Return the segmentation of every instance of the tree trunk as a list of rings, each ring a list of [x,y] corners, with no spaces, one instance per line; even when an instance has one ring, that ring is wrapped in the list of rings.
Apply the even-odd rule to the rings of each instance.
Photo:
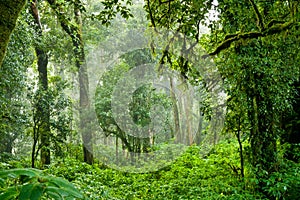
[[[115,153],[116,159],[116,163],[120,162],[119,161],[119,156],[118,145],[119,147],[118,143],[119,145],[118,140],[118,136],[116,136],[116,144],[115,145],[116,149]]]
[[[37,108],[37,114],[41,120],[40,123],[41,124],[39,136],[40,136],[41,154],[41,164],[42,166],[50,164],[50,131],[51,133],[50,126],[50,110],[49,105],[47,100],[48,82],[48,72],[47,74],[48,58],[47,53],[39,46],[39,42],[35,44],[35,50],[38,61],[38,75],[39,79],[38,86],[41,93],[41,98],[42,100],[38,103]],[[31,2],[31,14],[33,15],[35,24],[34,24],[36,32],[38,36],[40,41],[42,37],[42,25],[41,27],[39,12],[37,6],[37,0]]]
[[[41,162],[42,166],[50,164],[50,136],[51,132],[50,127],[50,110],[49,105],[47,102],[46,104],[40,105],[38,109],[38,113],[36,114],[40,115],[41,119],[40,137],[41,151]],[[40,98],[45,99],[40,103],[46,102],[48,86],[47,66],[48,60],[46,53],[38,47],[36,47],[36,52],[38,59],[39,84],[39,88],[42,93],[42,97]]]
[[[93,164],[93,153],[92,138],[92,134],[91,130],[87,127],[89,123],[89,112],[90,108],[89,97],[89,82],[88,78],[87,65],[85,59],[84,45],[82,35],[82,22],[80,10],[75,5],[75,11],[74,9],[75,17],[78,29],[77,30],[76,37],[73,41],[74,49],[75,53],[76,65],[79,70],[79,76],[80,98],[80,128],[83,141],[83,145],[84,161],[89,164]]]
[[[194,141],[194,139],[192,131],[192,119],[191,115],[192,111],[192,101],[189,96],[190,95],[188,95],[183,98],[183,106],[184,110],[183,111],[185,112],[185,116],[186,130],[184,130],[184,134],[186,134],[186,144],[188,145],[192,145]]]
[[[204,116],[203,118],[201,108],[199,105],[199,115],[198,128],[195,138],[195,142],[197,145],[201,145],[200,144],[202,141],[202,134],[203,124],[203,120]]]
[[[241,173],[241,177],[244,178],[244,164],[243,149],[241,138],[241,117],[239,117],[238,122],[238,130],[236,135],[238,140],[239,146],[240,162],[241,170],[240,168]]]
[[[175,136],[177,141],[180,142],[181,142],[180,129],[179,110],[178,112],[178,110],[177,101],[175,93],[174,82],[172,77],[170,75],[170,85],[171,91],[170,95],[172,100],[173,106],[173,112],[175,128],[174,132],[175,131],[172,136]]]
[[[10,37],[10,36],[14,29],[15,28],[17,19],[24,6],[26,2],[26,0],[14,0],[12,1],[0,0],[0,68],[2,65],[3,59],[4,59],[7,47]]]
[[[90,105],[89,106],[88,88],[89,86],[88,81],[87,66],[85,62],[84,57],[81,57],[79,60],[77,55],[76,57],[76,63],[77,67],[80,67],[79,71],[80,97],[80,129],[82,137],[83,143],[84,162],[91,164],[93,163],[93,156],[92,151],[93,153],[92,140],[92,134],[91,129],[88,128],[89,122],[88,118]],[[81,50],[79,49],[84,47],[78,47],[74,50]]]
[[[31,167],[34,168],[35,168],[35,160],[36,148],[38,141],[38,135],[37,130],[36,121],[34,118],[33,133],[33,142],[32,146],[31,159]]]
[[[271,126],[273,122],[272,112],[270,107],[270,112],[265,113],[264,110],[259,109],[264,106],[264,104],[268,105],[269,104],[268,100],[253,92],[257,95],[252,96],[252,108],[249,112],[250,120],[252,128],[250,135],[250,141],[252,152],[252,164],[255,169],[256,175],[258,182],[258,189],[268,197],[270,195],[262,189],[267,186],[265,180],[269,179],[270,175],[274,172],[277,171],[276,166],[277,159],[276,138]]]

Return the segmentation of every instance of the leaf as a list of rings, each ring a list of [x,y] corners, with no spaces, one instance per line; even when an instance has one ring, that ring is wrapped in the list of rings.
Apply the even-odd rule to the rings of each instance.
[[[47,193],[49,197],[51,197],[55,199],[56,200],[61,200],[59,199],[63,200],[63,196],[60,194],[59,189],[59,188],[51,186],[48,186],[45,191],[45,193]]]
[[[31,177],[38,176],[40,174],[40,170],[34,169],[10,169],[8,170],[4,170],[0,172],[0,177],[2,177],[6,178],[10,176],[14,178],[17,176],[26,176]]]
[[[71,183],[67,181],[62,178],[52,177],[49,178],[49,183],[51,183],[59,188],[61,190],[56,190],[61,194],[65,195],[67,193],[69,195],[79,198],[83,198],[83,196]]]
[[[43,195],[44,189],[43,184],[35,184],[35,186],[32,190],[31,197],[30,195],[30,200],[37,200],[41,199],[42,195]]]
[[[5,180],[1,178],[0,179],[0,187],[4,187],[5,185]]]
[[[6,189],[4,193],[0,194],[0,199],[3,200],[8,200],[15,199],[17,197],[18,193],[17,187],[13,186],[14,187],[10,187]]]
[[[46,192],[49,194],[50,193],[54,194],[53,193],[57,195],[58,196],[63,199],[64,196],[68,196],[69,194],[62,189],[58,187],[53,186],[49,186],[46,188]]]
[[[35,185],[36,184],[25,184],[27,185],[23,185],[20,192],[19,199],[20,200],[26,200],[30,199],[31,194],[33,189]]]

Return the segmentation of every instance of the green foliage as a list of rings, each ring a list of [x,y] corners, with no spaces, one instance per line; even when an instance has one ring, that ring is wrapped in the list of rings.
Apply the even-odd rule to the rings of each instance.
[[[108,188],[102,184],[102,176],[104,173],[96,165],[92,166],[85,163],[80,162],[77,160],[67,158],[63,160],[58,160],[54,161],[53,166],[60,166],[58,167],[51,167],[47,169],[46,173],[60,176],[70,181],[78,188],[79,188],[86,197],[90,197],[87,199],[112,199],[108,197]],[[109,172],[108,174],[105,176],[109,176]]]
[[[269,178],[263,179],[264,184],[265,186],[261,189],[263,189],[265,193],[267,193],[270,198],[277,199],[289,199],[287,200],[299,199],[300,195],[299,193],[300,185],[300,164],[298,161],[297,163],[287,159],[287,158],[284,157],[288,150],[289,144],[285,144],[277,147],[279,152],[278,157],[277,164],[276,162],[277,171],[270,174],[269,173]],[[261,173],[267,173],[269,172],[265,171]]]
[[[45,108],[49,109],[49,122],[50,130],[49,137],[51,141],[50,149],[54,152],[56,156],[64,156],[64,143],[67,139],[67,135],[68,137],[71,133],[71,129],[70,125],[73,119],[72,112],[72,103],[70,98],[65,93],[65,91],[69,86],[67,82],[62,80],[60,76],[50,76],[49,81],[48,90],[46,91],[40,89],[33,91],[30,89],[36,87],[34,81],[28,91],[27,97],[31,104],[32,124],[33,130],[32,137],[36,139],[40,137],[40,130],[43,124],[42,122],[43,114],[39,112],[41,108]]]
[[[267,193],[270,198],[279,199],[289,199],[291,200],[300,198],[299,192],[300,186],[300,180],[299,176],[300,172],[300,168],[299,163],[297,164],[293,162],[286,160],[281,160],[279,164],[280,164],[280,170],[271,174],[270,174],[268,179],[263,179],[264,185],[266,186],[262,188],[265,193]]]
[[[107,26],[111,24],[111,20],[115,18],[117,14],[120,14],[123,18],[128,19],[129,17],[133,17],[128,6],[132,4],[132,0],[108,0],[106,1],[100,2],[103,4],[103,8],[100,12],[94,13],[91,14],[90,18],[94,20],[96,19],[97,20],[101,21],[102,24]]]
[[[179,31],[183,33],[187,36],[194,38],[199,36],[199,25],[203,23],[203,25],[209,21],[208,17],[209,9],[215,8],[211,1],[206,1],[202,0],[196,1],[187,1],[181,0],[171,1],[167,1],[163,3],[159,0],[153,1],[146,1],[144,8],[147,12],[147,16],[153,27],[164,27],[175,31]]]
[[[83,195],[69,182],[61,178],[51,176],[47,176],[42,173],[42,171],[34,169],[11,169],[0,171],[0,198],[4,200],[16,199],[23,200],[28,200],[50,199],[84,199]]]
[[[198,0],[146,0],[144,6],[148,18],[147,22],[138,5],[129,8],[131,1],[111,0],[101,2],[87,1],[91,5],[85,5],[85,1],[73,0],[39,1],[39,9],[44,32],[42,38],[37,41],[37,36],[33,34],[32,19],[28,12],[23,13],[9,43],[6,57],[0,70],[0,199],[101,199],[265,199],[300,199],[299,132],[299,30],[299,1],[258,1],[220,0],[216,1]],[[245,177],[241,178],[238,145],[234,140],[226,140],[215,146],[205,156],[198,152],[208,152],[203,147],[193,146],[173,162],[166,166],[170,161],[160,154],[159,161],[146,167],[150,169],[161,165],[165,166],[156,172],[136,174],[117,171],[98,164],[88,165],[80,162],[82,145],[67,144],[69,134],[77,132],[77,127],[71,124],[77,116],[72,109],[72,102],[77,101],[64,94],[71,81],[76,84],[72,77],[63,73],[67,71],[73,71],[74,55],[69,53],[75,50],[71,39],[66,39],[67,34],[57,27],[57,17],[74,42],[78,42],[78,34],[82,33],[86,45],[84,50],[90,51],[100,42],[106,40],[107,45],[104,54],[120,54],[135,46],[135,40],[142,41],[141,34],[131,32],[131,28],[145,28],[150,21],[152,26],[180,32],[193,39],[196,44],[203,44],[210,55],[217,55],[214,59],[226,88],[226,94],[228,98],[225,135],[240,133],[244,147],[245,161]],[[105,72],[100,81],[96,96],[96,106],[97,116],[106,136],[111,135],[122,138],[122,142],[135,143],[132,138],[126,138],[111,113],[112,94],[118,81],[133,67],[154,61],[148,48],[136,50],[121,56],[122,62]],[[50,108],[51,140],[51,149],[53,153],[53,164],[44,172],[33,169],[8,169],[28,167],[28,157],[24,160],[10,153],[26,152],[26,148],[15,143],[27,145],[24,133],[32,127],[40,128],[40,120],[38,115],[30,125],[28,100],[30,100],[34,115],[38,106]],[[212,97],[208,97],[204,91],[208,84],[195,68],[199,65],[207,65],[198,59],[192,64],[185,61],[183,57],[186,52],[194,53],[192,45],[176,47],[181,56],[159,53],[157,57],[164,57],[161,62],[169,62],[171,68],[179,71],[195,85],[199,85],[199,94],[204,96],[200,111],[210,116]],[[151,106],[158,103],[167,109],[172,105],[165,94],[155,93],[151,86],[145,85],[135,91],[129,107],[131,117],[136,125],[143,127],[151,123]],[[33,43],[48,52],[50,66],[55,66],[55,75],[49,78],[49,91],[36,90],[35,78],[27,92],[25,88],[36,70],[27,69],[35,61]],[[76,24],[76,18],[74,8],[82,13],[83,33]],[[172,153],[175,146],[160,145],[141,150],[146,151],[166,148]],[[201,25],[209,27],[211,32],[201,37]],[[56,178],[51,175],[61,176],[72,182],[75,186],[61,178]],[[131,17],[133,12],[136,18],[125,21],[117,15],[127,19]],[[104,29],[103,25],[110,24],[111,28]],[[131,146],[127,145],[127,150],[134,151]],[[165,46],[169,46],[169,41],[164,41]],[[50,10],[48,2],[53,2]],[[78,160],[67,158],[75,156]],[[0,46],[7,45],[5,40]],[[133,84],[133,80],[128,80],[129,84]],[[131,13],[131,8],[137,9]],[[49,74],[53,73],[49,68]],[[24,97],[28,93],[28,99]]]
[[[293,112],[297,111],[297,106],[299,99],[296,94],[296,86],[299,80],[299,54],[297,50],[300,46],[296,45],[298,32],[295,26],[299,26],[299,4],[292,1],[287,2],[275,0],[271,2],[267,1],[247,1],[243,2],[236,0],[204,1],[183,1],[177,0],[164,2],[158,1],[146,1],[145,7],[152,25],[159,28],[163,27],[181,32],[199,41],[199,24],[205,24],[209,26],[211,32],[200,39],[201,44],[205,43],[205,47],[211,53],[201,58],[205,58],[213,55],[226,86],[228,98],[227,120],[226,129],[236,134],[242,132],[245,138],[249,138],[251,149],[250,161],[258,179],[257,189],[263,191],[267,197],[274,197],[272,193],[265,192],[267,186],[265,180],[270,178],[271,174],[278,172],[277,163],[278,152],[276,147],[278,138],[282,138],[286,141],[292,142],[289,131],[293,131],[294,140],[298,141],[299,130],[297,123],[293,124],[291,129],[284,125],[297,117]],[[208,17],[210,11],[214,11],[218,18]],[[186,74],[187,69],[182,65],[177,69]]]
[[[109,135],[112,133],[117,132],[121,132],[116,125],[116,123],[112,115],[111,109],[111,105],[112,95],[114,89],[117,84],[118,80],[126,73],[129,69],[129,65],[126,64],[126,63],[122,63],[116,67],[105,72],[102,76],[98,87],[97,88],[96,93],[95,106],[97,115],[99,122],[100,125],[106,134]]]
[[[230,166],[237,166],[239,162],[238,157],[238,144],[232,141],[226,141],[218,145],[203,159],[201,153],[201,148],[194,146],[190,147],[184,154],[171,164],[155,172],[138,174],[122,172],[111,169],[105,168],[100,169],[97,165],[91,166],[74,160],[68,159],[55,163],[49,168],[48,172],[56,175],[61,175],[71,181],[87,195],[92,199],[187,199],[247,199],[261,199],[261,194],[257,193],[253,190],[253,183],[250,174],[248,174],[247,181],[243,182]]]
[[[202,155],[202,149],[198,146],[192,146],[172,163],[155,172],[137,174],[118,171],[102,166],[98,164],[90,165],[71,158],[59,159],[54,160],[49,169],[42,172],[34,169],[19,169],[1,170],[0,175],[0,195],[10,195],[14,198],[28,197],[34,190],[39,191],[44,198],[62,199],[61,196],[67,199],[67,197],[79,199],[83,199],[82,193],[86,199],[164,199],[228,199],[232,200],[243,199],[265,199],[263,194],[256,190],[256,179],[249,165],[246,166],[245,173],[245,178],[241,179],[239,173],[235,170],[239,168],[239,160],[238,143],[233,140],[226,140],[212,148],[208,154]],[[291,200],[299,198],[299,181],[300,165],[290,161],[281,160],[281,167],[279,172],[271,174],[269,179],[265,179],[267,187],[263,188],[272,198],[285,199]],[[0,168],[8,168],[8,164],[1,164]],[[71,185],[62,178],[66,179],[73,183]],[[63,177],[59,178],[53,177],[53,175]]]
[[[26,2],[25,0],[18,0],[14,1],[8,2],[1,1],[0,4],[1,19],[0,28],[1,41],[0,46],[0,68],[2,65],[3,59],[4,59],[7,48],[10,38],[11,35],[16,25],[17,21],[18,18]]]
[[[17,138],[22,138],[22,134],[29,123],[26,104],[28,103],[24,99],[26,91],[27,68],[33,63],[34,57],[34,52],[31,47],[33,40],[33,30],[26,22],[26,13],[24,12],[20,17],[16,28],[12,35],[7,49],[7,53],[0,70],[0,141],[0,152],[12,153],[13,144]]]
[[[109,136],[120,138],[125,146],[125,148],[131,152],[135,152],[143,150],[145,152],[150,150],[150,139],[143,141],[142,139],[132,136],[121,129],[115,120],[115,116],[113,116],[112,108],[112,104],[126,105],[123,100],[112,95],[117,87],[123,87],[126,89],[134,87],[136,80],[132,77],[123,77],[135,66],[130,66],[126,63],[121,61],[121,62],[105,72],[101,78],[98,87],[96,88],[95,103],[96,112],[99,123],[106,137]],[[133,121],[133,126],[143,127],[148,126],[151,122],[151,110],[155,106],[161,106],[166,110],[172,106],[171,101],[165,93],[161,91],[154,91],[156,90],[152,84],[145,84],[138,87],[133,93],[132,101],[128,104],[129,114]],[[146,50],[140,50],[140,52],[134,51],[124,55],[124,59],[130,60],[137,55],[145,55],[139,59],[141,60],[134,60],[138,63],[131,63],[133,64],[140,65],[151,61],[150,55],[144,52]],[[167,133],[168,118],[164,119],[160,120],[156,126],[160,126],[162,130],[159,134],[164,135],[171,134]],[[136,149],[136,145],[133,143],[144,145],[141,149]],[[155,140],[159,141],[159,135]],[[119,81],[122,81],[121,86]]]

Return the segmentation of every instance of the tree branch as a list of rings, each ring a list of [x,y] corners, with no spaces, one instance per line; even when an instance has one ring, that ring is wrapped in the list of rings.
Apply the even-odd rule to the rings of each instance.
[[[151,22],[151,23],[155,29],[156,26],[155,21],[153,16],[151,7],[150,2],[150,0],[147,0],[147,6],[149,10],[149,15]]]
[[[163,1],[159,0],[160,5],[167,3],[173,2],[175,0],[169,0]]]
[[[30,5],[30,6],[32,13],[33,16],[35,20],[37,25],[38,25],[38,27],[42,32],[42,24],[41,26],[39,11],[37,5],[38,7],[38,2],[37,0],[33,0]]]
[[[225,40],[212,52],[201,57],[204,59],[208,58],[207,57],[216,55],[221,52],[221,51],[226,49],[229,48],[232,42],[237,41],[243,39],[253,39],[261,37],[265,37],[270,35],[274,35],[275,34],[280,33],[290,28],[295,25],[300,24],[298,23],[294,23],[293,21],[289,21],[281,24],[276,24],[274,25],[262,32],[252,32],[236,34],[233,34],[225,36]]]
[[[257,20],[257,27],[258,27],[260,31],[264,31],[265,29],[265,28],[262,16],[258,9],[256,4],[255,4],[253,0],[249,0],[252,6],[256,16]]]
[[[56,14],[62,27],[66,33],[72,37],[72,40],[76,39],[76,34],[75,34],[77,31],[77,26],[75,24],[71,23],[71,19],[68,18],[64,15],[65,14],[59,11],[62,9],[61,4],[59,4],[55,1],[57,0],[47,0],[47,1]]]

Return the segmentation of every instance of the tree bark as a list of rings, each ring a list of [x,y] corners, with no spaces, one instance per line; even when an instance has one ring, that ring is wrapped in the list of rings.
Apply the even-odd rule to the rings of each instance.
[[[192,131],[192,125],[193,121],[191,116],[192,110],[192,105],[193,103],[191,98],[190,99],[189,95],[188,95],[184,97],[184,109],[186,121],[186,128],[185,132],[187,139],[186,137],[187,143],[185,144],[192,145],[194,141],[194,137]]]
[[[170,95],[172,100],[173,106],[173,110],[174,122],[175,126],[174,133],[173,133],[176,138],[178,142],[181,142],[180,129],[180,125],[179,112],[177,104],[177,99],[176,99],[174,83],[173,79],[170,75],[170,85],[171,91]]]
[[[41,132],[39,133],[40,137],[41,153],[41,164],[42,166],[50,164],[50,131],[51,133],[50,126],[50,111],[49,104],[44,102],[47,102],[48,80],[47,65],[48,67],[48,57],[46,52],[37,44],[35,44],[35,50],[38,61],[38,72],[39,82],[38,86],[40,91],[42,95],[41,97],[43,100],[39,103],[36,114],[40,117],[41,122],[41,126],[40,128]],[[33,15],[35,24],[34,25],[38,36],[40,41],[42,37],[42,25],[41,27],[39,12],[37,6],[37,0],[31,2],[31,14]]]
[[[272,125],[274,120],[270,100],[262,97],[258,92],[255,85],[254,89],[247,89],[247,95],[249,99],[252,99],[252,108],[248,110],[249,120],[250,118],[251,127],[253,127],[250,132],[250,143],[252,151],[252,157],[251,162],[256,171],[256,177],[258,180],[258,189],[269,198],[269,194],[265,192],[262,188],[266,187],[266,183],[263,181],[268,179],[272,173],[278,170],[276,166],[277,160],[276,135],[273,129]],[[258,76],[255,74],[250,76],[255,80],[259,80],[263,78]],[[265,104],[270,111],[266,112],[260,108],[264,107]],[[264,87],[263,89],[265,92],[266,90]]]
[[[16,25],[17,19],[24,6],[26,2],[26,0],[16,0],[10,1],[4,0],[0,0],[0,66],[2,66],[3,59],[4,59],[11,33],[12,33]]]
[[[91,164],[93,163],[93,153],[92,138],[92,134],[91,129],[88,128],[89,121],[88,118],[90,109],[89,94],[89,82],[88,78],[87,65],[85,59],[84,45],[82,35],[82,24],[81,13],[79,9],[75,6],[74,13],[76,22],[78,28],[76,34],[76,38],[73,42],[76,62],[76,65],[79,70],[79,76],[80,98],[80,126],[83,143],[84,162]]]
[[[238,140],[239,146],[240,162],[241,167],[240,171],[241,173],[241,177],[244,178],[244,164],[243,149],[241,138],[241,120],[240,118],[242,117],[239,117],[238,122],[238,130],[236,134]]]
[[[201,110],[201,108],[199,105],[199,115],[198,128],[195,138],[195,142],[197,145],[201,145],[200,144],[202,141],[202,136],[203,122],[203,120],[204,122],[203,117],[204,119],[203,114]]]

